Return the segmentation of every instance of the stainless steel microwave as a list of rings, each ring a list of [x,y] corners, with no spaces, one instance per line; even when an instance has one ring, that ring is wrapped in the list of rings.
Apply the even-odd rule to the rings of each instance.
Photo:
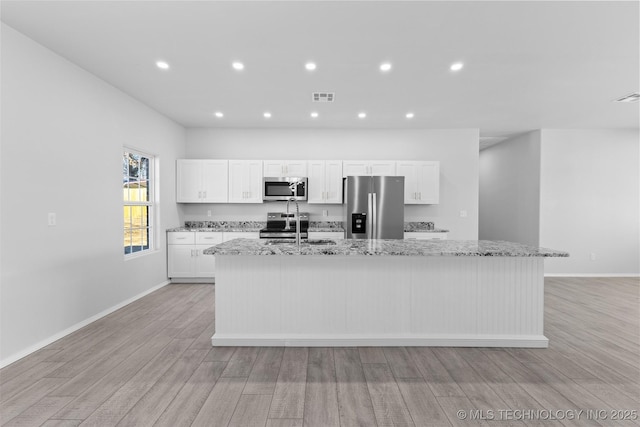
[[[265,177],[263,180],[263,201],[285,201],[289,200],[306,201],[308,198],[307,177]]]

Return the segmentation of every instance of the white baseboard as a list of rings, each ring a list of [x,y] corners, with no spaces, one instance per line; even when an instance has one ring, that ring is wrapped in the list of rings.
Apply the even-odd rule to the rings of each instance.
[[[124,301],[101,312],[43,340],[23,350],[0,361],[0,368],[3,368],[56,341],[73,332],[121,308],[157,290],[171,283],[171,282],[167,280],[143,292]]]
[[[603,278],[610,277],[640,277],[640,273],[606,273],[608,274],[596,273],[589,274],[581,273],[545,273],[544,276],[547,277],[605,277]]]
[[[263,334],[232,335],[214,334],[212,338],[212,346],[219,346],[313,347],[356,347],[365,346],[369,347],[400,346],[453,347],[503,347],[526,348],[547,348],[549,341],[544,335],[461,335],[457,334],[443,335],[423,335],[419,334],[391,335],[299,335],[293,334],[289,335]]]

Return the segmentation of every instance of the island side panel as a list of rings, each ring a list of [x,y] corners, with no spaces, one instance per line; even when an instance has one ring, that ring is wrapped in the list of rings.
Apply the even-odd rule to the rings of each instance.
[[[224,255],[217,257],[216,292],[216,334],[211,338],[214,345],[417,345],[545,347],[549,344],[542,332],[543,296],[543,259],[538,257],[427,257],[387,256],[240,256]]]

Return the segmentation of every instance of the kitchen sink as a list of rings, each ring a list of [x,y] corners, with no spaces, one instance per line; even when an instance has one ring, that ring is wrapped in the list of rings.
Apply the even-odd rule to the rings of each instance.
[[[303,244],[316,245],[334,245],[337,243],[333,240],[327,239],[304,239],[300,242]],[[295,239],[269,239],[265,243],[265,245],[294,244],[295,244]]]
[[[303,242],[310,244],[311,245],[334,245],[337,243],[333,240],[327,239],[310,239]]]

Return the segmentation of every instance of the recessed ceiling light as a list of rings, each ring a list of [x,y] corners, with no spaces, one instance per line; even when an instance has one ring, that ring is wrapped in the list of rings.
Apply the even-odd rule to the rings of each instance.
[[[239,71],[244,69],[244,64],[240,62],[234,62],[233,61],[232,66],[234,69]]]
[[[461,62],[456,62],[452,64],[451,63],[450,70],[453,71],[460,71],[464,66],[465,65]]]
[[[309,62],[305,64],[305,68],[309,71],[312,71],[316,69],[316,64],[312,62]]]
[[[313,118],[316,118],[320,115],[316,112],[313,112],[309,115]]]
[[[358,115],[359,118],[362,119],[366,118],[366,113],[362,112],[361,111]]]
[[[217,118],[221,118],[225,115],[221,112],[216,112],[214,113]]]
[[[406,118],[409,119],[410,119],[414,118],[414,113],[410,112],[406,114]]]
[[[166,70],[170,68],[169,64],[167,62],[163,61],[157,61],[156,64],[157,67],[161,69]]]
[[[271,118],[271,113],[269,112],[264,112],[264,115],[263,113],[264,118]]]
[[[392,66],[392,64],[387,62],[383,63],[379,67],[382,72],[387,72],[391,70]]]

